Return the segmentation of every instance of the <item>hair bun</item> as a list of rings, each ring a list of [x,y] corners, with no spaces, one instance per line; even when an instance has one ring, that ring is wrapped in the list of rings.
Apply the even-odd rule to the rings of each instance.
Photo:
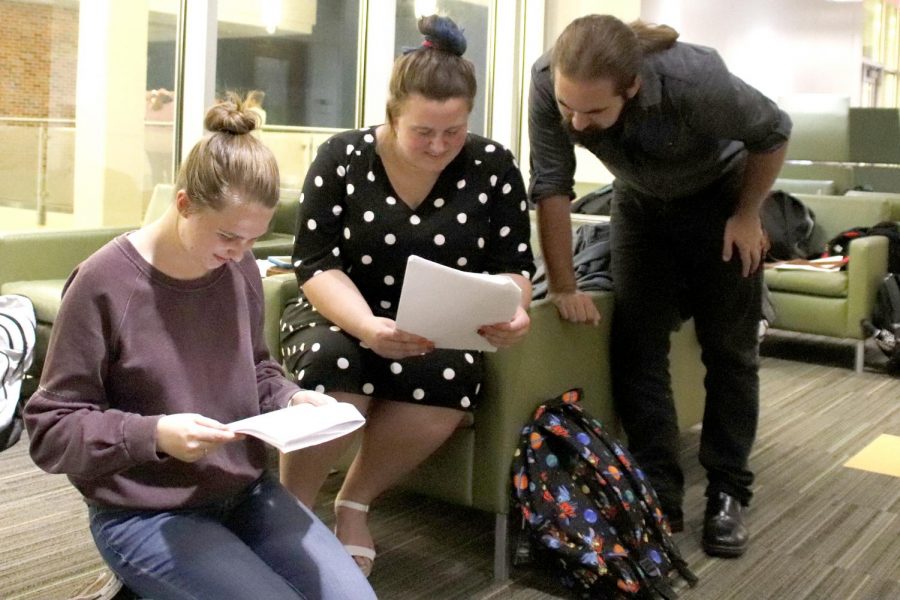
[[[426,42],[436,49],[452,53],[458,56],[463,56],[468,45],[462,30],[450,18],[437,15],[422,16],[418,22],[418,29],[424,36]]]
[[[237,135],[246,134],[258,127],[258,121],[256,115],[250,111],[244,110],[242,101],[236,94],[229,92],[224,100],[214,105],[207,111],[204,122],[205,128],[211,132],[222,132]]]

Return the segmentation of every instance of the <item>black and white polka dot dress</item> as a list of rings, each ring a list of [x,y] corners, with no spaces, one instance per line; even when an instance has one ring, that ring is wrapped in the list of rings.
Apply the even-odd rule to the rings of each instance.
[[[397,198],[376,149],[374,127],[337,134],[321,146],[308,174],[301,194],[293,259],[300,286],[320,272],[339,268],[353,281],[377,317],[395,318],[408,256],[415,255],[462,270],[491,273],[516,273],[530,279],[534,268],[526,194],[519,169],[511,153],[496,142],[470,133],[461,153],[444,169],[427,198],[414,210]],[[466,410],[474,407],[482,383],[482,356],[476,351],[437,350],[424,356],[399,360],[383,359],[318,314],[301,293],[297,301],[288,306],[283,315],[281,338],[286,367],[304,388],[327,392],[344,391],[376,397]]]

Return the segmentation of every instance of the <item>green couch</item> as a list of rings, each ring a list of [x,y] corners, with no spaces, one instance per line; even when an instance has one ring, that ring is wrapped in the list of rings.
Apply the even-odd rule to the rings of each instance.
[[[132,227],[109,227],[92,229],[24,232],[0,232],[0,294],[19,294],[29,297],[35,306],[38,330],[34,358],[29,374],[31,378],[24,390],[29,394],[41,372],[51,329],[59,308],[61,291],[66,279],[77,265],[113,238],[132,229]],[[284,188],[269,232],[254,244],[253,250],[258,259],[276,255],[289,255],[293,248],[293,233],[300,190]],[[150,222],[162,213],[171,201],[174,185],[157,185],[144,218],[145,223]]]
[[[588,411],[613,428],[618,429],[611,396],[609,364],[609,333],[613,310],[613,294],[605,292],[594,295],[594,300],[604,319],[599,326],[576,325],[561,320],[554,305],[546,300],[535,301],[530,309],[531,331],[523,342],[511,348],[486,355],[486,371],[480,404],[469,426],[460,428],[443,447],[405,481],[403,488],[461,505],[495,514],[495,578],[500,581],[507,579],[509,566],[507,535],[509,507],[509,468],[522,429],[539,403],[577,386],[585,391],[584,404]],[[703,383],[705,371],[699,359],[699,349],[693,329],[693,321],[689,321],[673,335],[670,356],[673,391],[681,428],[686,429],[702,420],[705,394]],[[267,277],[263,282],[266,300],[266,338],[273,356],[280,356],[278,316],[287,302],[297,295],[297,284],[292,274]],[[597,220],[591,217],[573,216],[575,224]]]
[[[805,179],[777,178],[772,187],[773,190],[778,190],[793,194],[801,193],[806,194],[823,194],[832,195],[838,192],[835,182],[831,180]]]
[[[846,270],[830,273],[766,269],[765,281],[769,289],[776,316],[772,328],[856,340],[855,370],[860,373],[863,368],[865,332],[861,324],[862,319],[870,317],[874,304],[876,291],[887,270],[887,239],[878,235],[854,240],[849,247],[849,263]],[[816,222],[810,247],[823,251],[828,241],[843,231],[858,226],[870,226],[889,218],[891,209],[888,200],[881,196],[840,196],[796,194],[799,199],[813,210]]]
[[[870,197],[886,199],[890,205],[890,211],[889,220],[900,223],[900,192],[889,193],[887,192],[878,192],[851,190],[846,192],[845,196],[860,197]],[[898,186],[897,190],[900,190],[900,186]]]
[[[834,183],[834,194],[842,194],[856,185],[853,165],[844,163],[799,161],[786,161],[782,167],[778,176],[781,179],[830,181]]]

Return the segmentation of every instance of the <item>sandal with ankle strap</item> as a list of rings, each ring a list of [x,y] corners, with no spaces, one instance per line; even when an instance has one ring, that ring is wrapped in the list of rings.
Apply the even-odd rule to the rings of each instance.
[[[360,558],[367,560],[368,564],[361,564],[357,563],[365,577],[369,577],[373,569],[376,552],[374,548],[364,546],[349,544],[343,544],[344,549],[355,559]],[[369,512],[369,505],[347,500],[336,499],[334,504],[336,508],[340,507],[367,513]]]

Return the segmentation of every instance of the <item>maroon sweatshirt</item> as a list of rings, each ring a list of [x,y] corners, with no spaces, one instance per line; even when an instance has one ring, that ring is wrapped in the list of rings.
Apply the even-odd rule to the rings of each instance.
[[[156,425],[162,414],[198,413],[225,423],[284,407],[299,388],[284,378],[280,366],[271,360],[263,336],[263,294],[258,268],[250,252],[238,263],[230,262],[196,280],[174,280],[147,263],[124,235],[107,244],[78,267],[67,282],[52,335],[40,385],[25,407],[25,419],[31,440],[31,455],[37,465],[50,473],[65,473],[89,503],[102,506],[161,509],[202,505],[236,493],[262,474],[266,458],[264,444],[254,438],[228,443],[198,462],[188,464],[156,451]]]

